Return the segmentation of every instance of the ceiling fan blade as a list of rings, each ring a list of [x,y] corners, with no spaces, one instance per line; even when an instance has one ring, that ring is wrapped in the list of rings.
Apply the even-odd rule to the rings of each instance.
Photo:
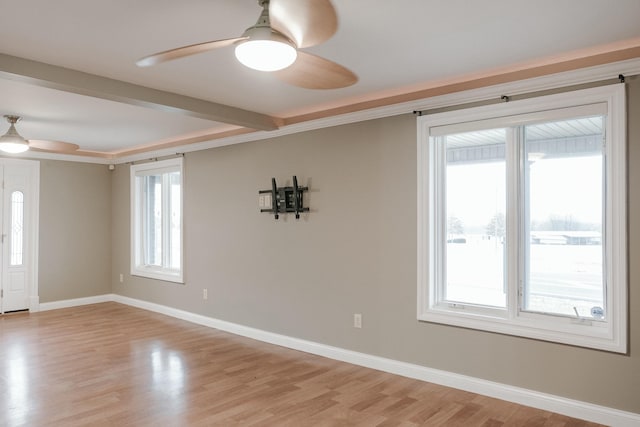
[[[337,30],[338,23],[336,11],[330,0],[271,0],[269,6],[269,12],[272,28],[282,33],[295,42],[298,48],[302,48],[317,45],[331,38]]]
[[[329,60],[302,51],[298,51],[298,56],[294,64],[282,70],[273,72],[278,79],[295,86],[311,89],[333,89],[346,87],[354,84],[358,81],[358,77],[351,71],[343,66]]]
[[[212,41],[190,45],[177,48],[161,52],[142,58],[135,63],[140,67],[145,67],[155,65],[164,62],[169,61],[196,54],[223,47],[229,46],[239,41],[246,40],[248,37],[240,37],[235,38]]]
[[[67,153],[75,151],[79,149],[79,146],[76,144],[65,142],[60,141],[42,140],[28,140],[29,147],[34,149],[54,152],[63,153]]]

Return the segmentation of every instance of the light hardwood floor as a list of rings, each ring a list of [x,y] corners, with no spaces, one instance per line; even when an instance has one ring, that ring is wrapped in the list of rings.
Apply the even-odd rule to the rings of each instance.
[[[0,316],[0,426],[352,426],[591,426],[595,424],[474,394],[381,372],[259,342],[150,312],[115,303],[105,303],[31,314],[25,313]]]

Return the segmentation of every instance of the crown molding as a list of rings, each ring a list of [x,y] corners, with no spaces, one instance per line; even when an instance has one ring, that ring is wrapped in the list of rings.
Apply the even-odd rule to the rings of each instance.
[[[415,111],[429,110],[479,102],[495,99],[499,101],[502,95],[513,96],[562,88],[617,78],[620,73],[628,77],[640,74],[640,57],[627,60],[537,77],[504,83],[425,98],[327,117],[320,118],[284,126],[274,131],[259,131],[226,137],[168,149],[155,150],[114,158],[113,163],[123,163],[157,157],[203,150],[225,146],[268,139],[325,128],[411,113]]]

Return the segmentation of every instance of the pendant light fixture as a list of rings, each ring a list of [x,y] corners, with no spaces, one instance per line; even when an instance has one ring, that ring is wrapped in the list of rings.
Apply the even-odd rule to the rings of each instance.
[[[260,71],[277,71],[288,67],[294,63],[297,58],[297,50],[293,43],[282,34],[271,27],[269,12],[269,0],[262,0],[260,3],[263,8],[262,12],[255,25],[247,29],[244,33],[242,37],[248,39],[239,43],[235,49],[235,56],[242,64],[250,68]]]
[[[15,154],[24,152],[29,149],[29,143],[19,134],[15,128],[15,124],[20,118],[19,116],[9,115],[5,115],[5,117],[10,124],[8,131],[2,136],[0,136],[0,150],[6,153]]]

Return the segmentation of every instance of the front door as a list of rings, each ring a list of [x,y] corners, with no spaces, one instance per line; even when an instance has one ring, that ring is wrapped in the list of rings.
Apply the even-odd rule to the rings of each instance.
[[[0,159],[0,180],[2,184],[0,188],[0,222],[2,226],[0,238],[1,247],[0,256],[0,313],[29,309],[38,299],[36,270],[38,218],[39,162],[13,159]]]

